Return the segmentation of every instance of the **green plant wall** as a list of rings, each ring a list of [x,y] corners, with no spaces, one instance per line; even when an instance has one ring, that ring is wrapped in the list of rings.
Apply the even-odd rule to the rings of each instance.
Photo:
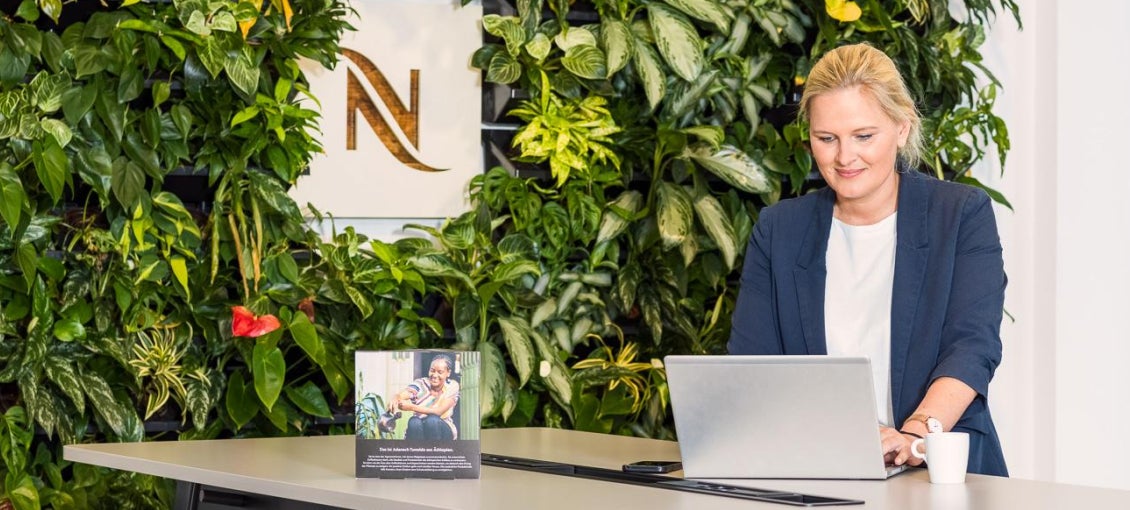
[[[528,91],[529,97],[507,113],[519,125],[512,142],[513,160],[549,167],[547,180],[518,179],[496,168],[471,186],[476,209],[434,235],[445,240],[452,232],[476,231],[472,248],[445,242],[444,270],[470,275],[472,286],[448,276],[447,297],[462,311],[483,352],[500,348],[516,370],[494,379],[499,405],[484,407],[484,418],[499,426],[535,423],[617,433],[672,438],[661,358],[670,353],[722,354],[729,331],[744,248],[760,207],[815,187],[805,125],[795,121],[795,104],[812,62],[828,49],[845,43],[868,42],[889,52],[907,78],[923,112],[927,169],[940,177],[979,185],[969,171],[996,144],[1003,165],[1008,149],[1007,127],[991,110],[1000,83],[980,64],[986,26],[998,12],[1019,16],[1013,2],[968,1],[951,7],[947,1],[825,1],[597,0],[585,5],[561,1],[519,0],[483,17],[486,44],[471,58],[488,82]],[[488,272],[515,264],[515,252],[503,249],[499,239],[534,248],[521,254],[530,273],[507,284]],[[1004,196],[989,189],[990,195],[1007,206]]]
[[[968,171],[995,143],[1004,162],[1008,130],[991,111],[999,83],[979,64],[985,26],[998,12],[1018,16],[1012,0],[967,0],[961,20],[938,0],[672,0],[518,1],[514,11],[484,16],[485,46],[467,49],[469,63],[483,69],[486,86],[506,83],[529,93],[507,116],[518,125],[511,157],[546,169],[545,179],[523,179],[493,168],[470,182],[471,210],[437,228],[416,226],[426,237],[384,244],[343,229],[326,240],[313,233],[285,192],[319,148],[299,56],[332,67],[350,7],[337,0],[188,0],[82,4],[24,0],[0,15],[0,413],[0,454],[5,486],[0,502],[17,508],[168,507],[168,481],[67,463],[59,455],[61,445],[78,441],[186,439],[353,432],[353,411],[372,412],[352,395],[354,350],[432,347],[480,350],[483,426],[543,425],[672,439],[662,355],[723,352],[745,243],[760,207],[812,187],[804,127],[792,122],[790,107],[813,59],[837,44],[867,40],[896,57],[926,113],[927,161],[939,176],[975,183]],[[205,182],[206,196],[189,200],[171,183],[183,177]]]

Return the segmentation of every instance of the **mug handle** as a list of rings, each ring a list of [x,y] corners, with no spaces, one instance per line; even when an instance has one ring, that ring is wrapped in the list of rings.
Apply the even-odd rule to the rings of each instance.
[[[924,460],[926,460],[926,453],[920,453],[918,447],[919,445],[924,443],[926,441],[920,438],[913,441],[911,445],[911,452],[914,457]]]

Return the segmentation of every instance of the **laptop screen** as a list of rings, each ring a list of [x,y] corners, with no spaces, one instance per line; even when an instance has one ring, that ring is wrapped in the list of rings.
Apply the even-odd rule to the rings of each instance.
[[[883,463],[870,365],[866,358],[822,356],[667,356],[665,360],[672,405],[685,475],[690,478],[809,478],[880,479],[888,476]]]

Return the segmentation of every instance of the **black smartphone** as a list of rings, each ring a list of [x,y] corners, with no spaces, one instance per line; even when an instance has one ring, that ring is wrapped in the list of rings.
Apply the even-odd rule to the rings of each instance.
[[[673,461],[648,461],[638,461],[623,465],[623,472],[646,473],[668,473],[682,469],[681,462]]]

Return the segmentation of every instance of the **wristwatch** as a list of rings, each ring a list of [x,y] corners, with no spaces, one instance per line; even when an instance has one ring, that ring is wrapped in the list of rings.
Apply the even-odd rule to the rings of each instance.
[[[928,433],[934,433],[943,432],[943,428],[941,422],[937,419],[922,413],[916,413],[908,417],[906,421],[918,421],[923,423],[926,425]]]

